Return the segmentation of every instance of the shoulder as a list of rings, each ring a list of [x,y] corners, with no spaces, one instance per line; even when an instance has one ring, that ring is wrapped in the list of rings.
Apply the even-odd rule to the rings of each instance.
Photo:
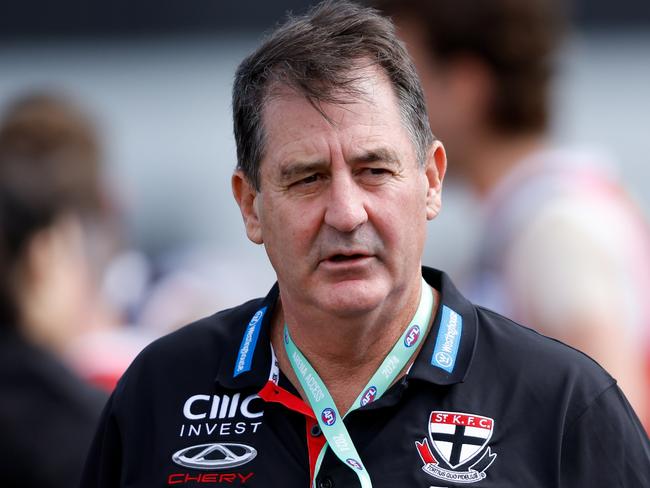
[[[147,346],[135,359],[117,385],[114,395],[118,398],[141,387],[148,389],[167,389],[170,382],[182,377],[196,377],[198,373],[205,378],[215,378],[225,356],[232,353],[232,345],[241,339],[245,327],[262,303],[263,299],[255,299],[236,307],[224,310],[194,322],[156,340]]]
[[[101,486],[118,486],[120,473],[131,472],[148,473],[148,485],[165,483],[160,472],[160,483],[155,482],[147,467],[162,461],[160,453],[168,450],[170,454],[187,445],[185,437],[196,437],[206,429],[210,435],[222,419],[231,418],[241,395],[246,394],[241,403],[254,396],[243,387],[235,392],[219,383],[220,378],[233,376],[235,360],[246,331],[262,306],[264,299],[256,299],[232,309],[225,310],[188,325],[151,343],[136,358],[120,380],[103,414],[98,433],[91,452],[85,474],[86,486],[101,480]],[[189,423],[201,419],[212,421],[209,425],[197,422]],[[184,434],[190,424],[194,430]],[[226,419],[227,429],[232,425]],[[229,398],[220,404],[220,399]]]
[[[254,299],[236,307],[223,310],[212,315],[196,321],[158,339],[147,346],[134,362],[134,364],[152,357],[156,357],[160,355],[179,355],[199,353],[209,350],[214,353],[214,346],[220,347],[226,341],[231,341],[234,334],[243,329],[250,318],[259,308],[262,303],[262,299]]]
[[[557,475],[562,486],[647,486],[650,466],[650,442],[637,416],[613,378],[590,357],[562,343],[519,325],[491,311],[477,308],[482,338],[477,345],[476,355],[487,362],[492,361],[490,367],[493,371],[482,378],[501,389],[499,394],[487,391],[498,398],[499,407],[495,407],[502,432],[516,432],[518,437],[518,452],[545,452],[550,455],[543,462],[540,472],[548,472],[557,460]],[[504,455],[508,454],[508,448],[495,441],[494,448]],[[610,347],[620,347],[614,339]]]
[[[487,367],[498,370],[498,378],[503,388],[511,388],[524,396],[529,395],[551,405],[559,411],[564,411],[568,420],[578,417],[583,410],[588,407],[606,390],[617,383],[596,361],[585,354],[557,340],[545,336],[485,308],[476,307],[479,327],[473,367]]]

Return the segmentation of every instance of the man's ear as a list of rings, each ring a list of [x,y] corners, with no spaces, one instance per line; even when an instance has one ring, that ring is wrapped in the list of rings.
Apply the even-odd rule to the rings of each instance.
[[[261,196],[241,170],[237,170],[233,175],[231,181],[232,189],[234,197],[240,209],[244,222],[248,238],[254,243],[259,244],[263,243],[262,231],[256,202]]]
[[[439,214],[442,204],[442,185],[446,170],[447,164],[446,154],[443,146],[440,141],[435,141],[428,152],[425,170],[428,183],[426,202],[426,214],[428,220],[433,220]]]

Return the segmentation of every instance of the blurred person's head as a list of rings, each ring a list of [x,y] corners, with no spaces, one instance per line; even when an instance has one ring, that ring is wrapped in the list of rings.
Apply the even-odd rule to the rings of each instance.
[[[549,122],[550,81],[553,68],[553,58],[564,28],[563,10],[556,0],[491,0],[487,1],[465,0],[378,0],[373,2],[396,22],[400,36],[405,42],[418,70],[426,96],[432,130],[445,144],[450,160],[450,172],[466,176],[478,151],[489,149],[485,142],[500,139],[510,141],[534,138],[545,133]]]
[[[236,74],[233,89],[233,107],[234,131],[237,147],[238,166],[256,189],[260,189],[259,165],[265,154],[265,139],[264,114],[269,102],[291,91],[302,96],[326,118],[322,104],[350,105],[365,95],[358,85],[365,75],[366,68],[375,67],[385,74],[396,96],[403,124],[410,136],[419,162],[424,165],[427,153],[433,141],[420,82],[409,58],[401,44],[395,42],[393,26],[374,11],[348,2],[325,2],[304,18],[296,18],[281,27],[259,48],[241,63]]]
[[[37,94],[21,98],[9,108],[0,124],[0,327],[17,327],[35,341],[53,349],[61,348],[68,337],[92,319],[89,311],[93,305],[94,278],[85,228],[100,220],[106,206],[101,184],[99,143],[93,126],[83,113],[65,99],[45,94]]]

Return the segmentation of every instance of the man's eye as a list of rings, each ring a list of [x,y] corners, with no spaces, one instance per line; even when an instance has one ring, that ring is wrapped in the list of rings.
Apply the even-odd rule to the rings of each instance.
[[[309,185],[315,183],[320,180],[320,175],[317,173],[310,175],[296,181],[291,184],[290,186],[294,187],[298,186]]]
[[[306,184],[315,182],[319,179],[319,175],[318,174],[314,174],[306,177],[301,180],[300,179],[300,183]]]
[[[364,168],[361,172],[362,176],[374,178],[375,177],[383,177],[388,176],[393,173],[389,169],[381,167],[370,167],[368,168]]]

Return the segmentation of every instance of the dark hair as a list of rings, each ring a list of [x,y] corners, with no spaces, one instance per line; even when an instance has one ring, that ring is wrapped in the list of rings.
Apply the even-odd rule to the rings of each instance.
[[[368,63],[381,67],[388,77],[397,97],[403,121],[413,141],[419,162],[423,164],[428,150],[433,142],[421,86],[413,65],[403,45],[396,37],[393,24],[373,9],[360,6],[347,1],[334,2],[328,1],[317,6],[304,15],[296,17],[289,16],[287,21],[273,32],[260,46],[241,63],[236,73],[233,89],[233,114],[238,166],[256,189],[260,189],[259,167],[264,154],[263,110],[275,85],[288,86],[303,94],[317,110],[322,102],[339,104],[352,103],[360,94],[358,83],[360,77],[358,70]]]
[[[63,99],[43,94],[36,94],[20,99],[10,108],[0,126],[0,321],[8,325],[19,320],[13,289],[13,277],[29,243],[36,233],[48,227],[59,217],[67,212],[90,216],[98,213],[103,205],[100,188],[100,151],[94,130],[89,121],[78,109]]]
[[[564,11],[560,1],[551,0],[377,0],[371,3],[384,12],[397,18],[413,19],[424,29],[428,48],[433,59],[442,65],[464,55],[476,57],[487,65],[496,79],[496,91],[489,116],[492,124],[504,132],[517,133],[542,130],[547,127],[549,116],[549,83],[553,68],[553,58],[565,28]]]

